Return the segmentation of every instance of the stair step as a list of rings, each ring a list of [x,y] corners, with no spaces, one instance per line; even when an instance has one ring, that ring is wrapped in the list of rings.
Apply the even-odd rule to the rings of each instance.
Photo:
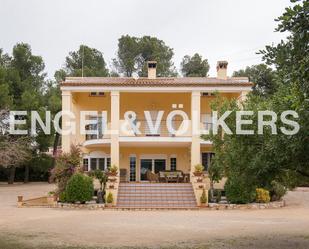
[[[141,209],[145,208],[150,209],[154,208],[157,209],[163,208],[164,209],[170,209],[174,208],[181,209],[193,209],[197,207],[194,192],[191,183],[120,183],[119,186],[117,205],[118,208],[129,208]]]

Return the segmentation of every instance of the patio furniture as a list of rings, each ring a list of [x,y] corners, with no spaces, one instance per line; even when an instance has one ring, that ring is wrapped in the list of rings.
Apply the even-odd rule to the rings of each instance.
[[[120,169],[120,182],[127,182],[127,169]]]
[[[158,174],[153,173],[149,170],[147,170],[146,175],[148,181],[153,182],[159,182],[159,178]]]
[[[175,171],[171,171],[165,170],[167,171],[160,171],[159,174],[159,181],[162,182],[174,182],[178,183],[180,182],[184,182],[184,176],[183,172],[179,170]]]

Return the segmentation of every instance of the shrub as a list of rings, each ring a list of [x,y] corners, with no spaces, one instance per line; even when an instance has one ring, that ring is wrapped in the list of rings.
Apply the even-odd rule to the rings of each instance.
[[[84,203],[91,200],[93,196],[94,188],[93,184],[93,180],[91,177],[84,175],[80,173],[75,173],[69,180],[67,184],[65,192],[66,194],[66,200],[69,202],[77,202]]]
[[[276,181],[272,181],[271,184],[271,192],[270,190],[271,199],[272,201],[276,201],[281,200],[281,198],[285,195],[287,191],[286,187],[285,187],[280,183]]]
[[[66,193],[65,191],[64,191],[60,193],[59,197],[59,201],[62,202],[67,202]]]
[[[225,184],[225,193],[227,198],[231,203],[240,204],[244,204],[249,203],[254,201],[256,195],[255,188],[252,183],[249,183],[239,177],[235,177],[231,178],[228,178],[227,182]]]
[[[204,166],[200,164],[198,164],[194,166],[196,174],[197,173],[202,173],[204,169]]]
[[[108,204],[112,204],[113,202],[113,195],[110,191],[109,194],[107,196],[106,201]]]
[[[270,195],[268,190],[261,188],[257,188],[256,191],[256,202],[261,203],[266,203],[270,202]]]
[[[207,198],[205,189],[204,187],[202,194],[200,198],[200,202],[203,204],[207,203]]]
[[[57,191],[55,191],[59,194],[63,192],[66,188],[68,181],[72,175],[76,172],[78,167],[80,166],[81,156],[81,152],[79,148],[75,146],[71,146],[71,152],[69,153],[64,153],[58,157],[56,159],[56,164],[54,168],[51,171],[50,181],[52,182],[56,182],[57,186]]]

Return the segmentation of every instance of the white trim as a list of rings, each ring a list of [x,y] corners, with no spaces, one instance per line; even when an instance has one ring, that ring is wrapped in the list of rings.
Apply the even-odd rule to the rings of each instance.
[[[143,142],[147,143],[149,142],[153,142],[157,143],[158,142],[162,143],[167,142],[167,143],[172,142],[192,142],[192,138],[191,136],[185,137],[147,137],[121,137],[120,135],[119,140],[119,142]]]
[[[140,157],[140,159],[167,159],[167,155],[165,154],[141,154]]]
[[[90,139],[92,140],[86,140],[83,144],[83,146],[87,147],[85,146],[96,145],[109,144],[111,143],[111,139]]]
[[[251,91],[253,87],[249,86],[216,86],[194,87],[132,87],[106,86],[62,86],[60,91],[82,92],[90,92],[94,91],[109,92],[113,91],[126,92],[188,92],[199,91],[204,92],[211,91],[228,92],[232,92]]]

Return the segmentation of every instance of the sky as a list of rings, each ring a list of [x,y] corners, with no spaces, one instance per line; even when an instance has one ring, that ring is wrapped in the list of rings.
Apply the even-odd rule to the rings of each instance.
[[[166,0],[56,0],[0,0],[0,47],[6,52],[11,53],[13,46],[18,42],[25,42],[31,45],[33,53],[43,57],[49,78],[53,77],[55,71],[63,66],[65,59],[69,52],[77,49],[81,43],[102,51],[108,66],[116,55],[118,40],[122,35],[128,35],[140,37],[144,35],[154,36],[162,40],[170,47],[174,49],[174,56],[173,60],[178,70],[180,69],[180,63],[184,55],[192,55],[197,52],[209,60],[210,68],[210,76],[216,76],[216,61],[221,60],[228,60],[228,74],[231,75],[233,71],[261,62],[261,56],[256,54],[259,49],[263,49],[267,45],[278,42],[286,36],[274,31],[277,25],[274,19],[281,15],[286,7],[290,5],[289,0]]]

